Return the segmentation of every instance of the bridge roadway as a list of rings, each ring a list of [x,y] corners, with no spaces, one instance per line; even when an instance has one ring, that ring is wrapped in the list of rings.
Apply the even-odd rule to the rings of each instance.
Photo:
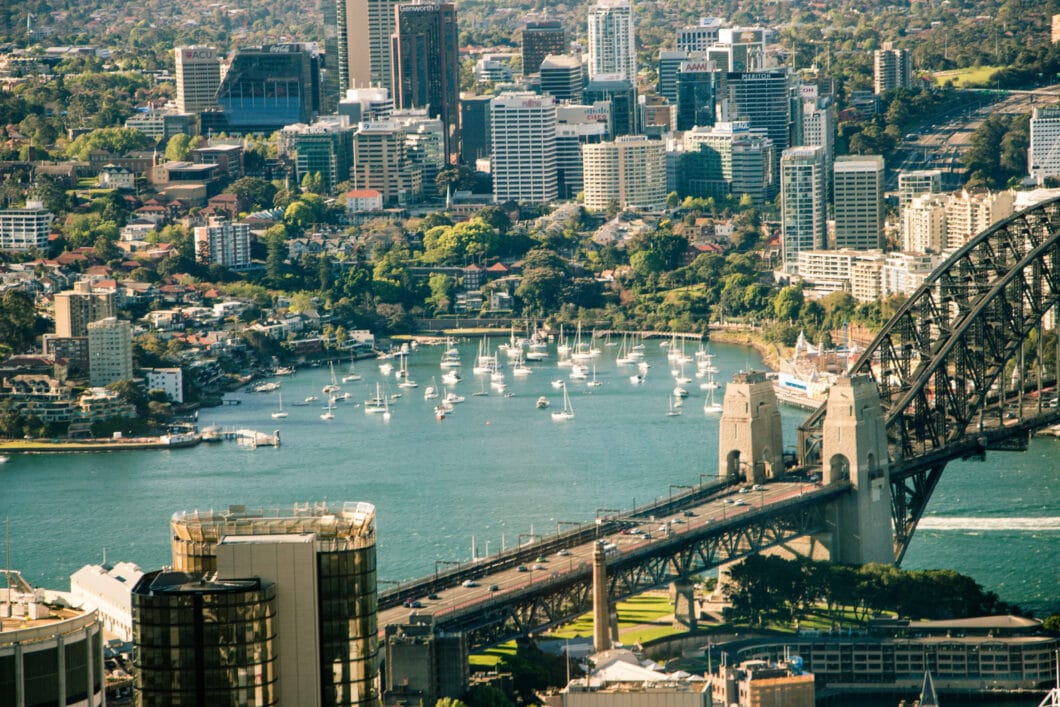
[[[608,566],[622,564],[623,559],[635,555],[665,554],[664,546],[672,546],[671,540],[685,536],[706,535],[711,530],[752,525],[775,508],[801,502],[806,504],[821,503],[847,489],[846,483],[833,488],[823,487],[808,481],[778,481],[762,485],[759,490],[731,488],[704,501],[689,500],[682,509],[678,503],[669,504],[670,513],[641,519],[631,514],[608,526],[609,531],[595,539],[575,543],[546,555],[542,554],[524,564],[491,569],[486,567],[471,580],[474,586],[467,586],[468,581],[454,582],[425,596],[408,599],[404,605],[380,609],[378,621],[381,633],[386,625],[407,622],[410,613],[433,614],[440,625],[502,604],[515,595],[523,597],[536,591],[547,593],[559,584],[567,584],[590,574],[593,550],[598,541],[608,543]],[[648,533],[648,537],[632,531],[638,527]]]

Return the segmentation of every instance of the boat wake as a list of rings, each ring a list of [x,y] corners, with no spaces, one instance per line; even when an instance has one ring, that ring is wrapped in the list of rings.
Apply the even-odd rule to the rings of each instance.
[[[1010,530],[1025,531],[1060,531],[1060,517],[1012,517],[1002,518],[980,517],[958,517],[931,516],[922,518],[918,525],[918,529],[931,530],[956,531],[1006,531]]]

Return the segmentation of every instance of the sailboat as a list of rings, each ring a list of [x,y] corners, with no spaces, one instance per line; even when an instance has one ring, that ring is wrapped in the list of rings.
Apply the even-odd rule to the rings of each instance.
[[[288,417],[288,412],[284,411],[283,408],[282,393],[278,393],[278,410],[270,414],[273,419],[284,419]]]
[[[550,414],[553,421],[564,421],[573,419],[574,415],[574,412],[570,402],[567,387],[564,385],[562,389],[563,397],[563,409],[560,411],[555,411]]]
[[[331,382],[322,388],[322,393],[329,394],[337,391],[341,388],[338,384],[334,368],[333,362],[329,362],[330,373],[331,377]]]
[[[680,399],[678,399],[678,404],[675,404],[674,396],[669,396],[669,408],[667,414],[669,416],[678,416],[682,415],[682,411],[680,408]]]
[[[401,363],[401,373],[399,376],[400,380],[399,387],[408,389],[413,388],[417,388],[418,384],[409,377],[408,370],[408,356],[402,356]]]
[[[391,418],[391,413],[389,407],[389,401],[384,399],[384,409],[382,417],[384,421],[389,421]]]
[[[351,354],[349,369],[347,373],[341,379],[343,383],[353,382],[362,380],[362,375],[355,373],[355,360],[353,354]]]
[[[715,401],[715,391],[718,386],[714,382],[712,373],[709,379],[704,385],[713,384],[713,387],[706,388],[707,394],[703,409],[705,414],[717,414],[722,412],[723,406]]]
[[[427,386],[424,391],[424,400],[431,400],[439,398],[438,388],[436,380],[433,376],[432,378],[431,385]]]
[[[320,414],[320,419],[327,421],[334,420],[335,416],[333,412],[333,406],[330,397],[326,411]]]
[[[591,380],[587,381],[586,385],[589,387],[594,388],[602,386],[603,384],[602,382],[597,380],[596,373],[596,364],[594,359],[592,370],[592,376]]]
[[[380,385],[377,381],[376,388],[376,395],[365,400],[363,404],[363,409],[366,414],[377,414],[385,412],[388,408],[387,400],[381,391]]]
[[[459,351],[456,347],[452,338],[446,338],[446,348],[440,360],[440,367],[444,369],[461,368],[461,364]]]

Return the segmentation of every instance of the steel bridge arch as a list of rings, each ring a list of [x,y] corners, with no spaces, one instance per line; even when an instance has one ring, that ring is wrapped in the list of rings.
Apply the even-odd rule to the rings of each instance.
[[[1060,198],[1055,198],[1010,216],[974,237],[936,269],[891,318],[850,369],[850,374],[867,374],[875,379],[884,413],[888,439],[896,561],[900,562],[948,460],[982,454],[988,449],[1023,449],[1030,431],[1059,420],[1056,408],[1043,408],[1043,388],[1059,379],[1058,371],[1043,371],[1042,331],[1050,312],[1054,331],[1060,311]],[[819,407],[799,428],[799,454],[802,465],[820,466],[821,431],[826,405]],[[1031,333],[1038,332],[1034,374],[1029,376],[1026,343]],[[1006,386],[1004,378],[1012,363],[1013,376]],[[1056,357],[1060,367],[1060,340]]]

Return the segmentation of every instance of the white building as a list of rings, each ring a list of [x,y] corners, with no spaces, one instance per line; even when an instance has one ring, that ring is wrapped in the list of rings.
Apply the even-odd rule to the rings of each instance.
[[[882,248],[884,244],[884,160],[880,155],[843,156],[836,159],[833,169],[834,210],[835,226],[835,247],[864,250]]]
[[[815,296],[822,296],[839,291],[852,291],[854,271],[857,266],[881,261],[883,256],[881,251],[867,251],[848,249],[840,250],[811,250],[801,251],[798,255],[798,275],[808,286],[809,293]],[[878,291],[878,277],[876,287]]]
[[[0,209],[0,251],[23,251],[33,248],[46,249],[54,215],[45,209],[41,201],[29,200],[24,208],[16,208]]]
[[[821,249],[825,246],[827,213],[826,205],[824,148],[820,146],[804,146],[785,149],[780,160],[783,252],[784,269],[791,272],[796,270],[800,251]]]
[[[824,147],[825,151],[826,168],[830,169],[835,159],[834,141],[835,135],[835,118],[834,107],[830,100],[813,98],[809,100],[804,100],[802,108],[802,145],[818,145]],[[812,86],[814,90],[816,93],[816,86]]]
[[[200,46],[174,47],[177,95],[176,102],[179,113],[198,113],[214,107],[216,103],[216,95],[222,79],[222,63],[214,47]]]
[[[879,95],[898,88],[912,88],[912,58],[905,49],[881,49],[874,52],[874,92]]]
[[[666,200],[666,162],[665,143],[642,136],[620,136],[615,141],[582,145],[584,188],[584,205],[589,210],[604,211],[613,203],[622,209],[653,211],[664,209]]]
[[[346,192],[346,211],[352,213],[368,211],[380,211],[383,207],[383,200],[381,192],[375,189],[355,189]]]
[[[1028,152],[1029,174],[1038,185],[1043,185],[1047,177],[1060,177],[1060,105],[1034,108],[1030,122],[1030,143]]]
[[[724,23],[723,19],[715,17],[705,17],[700,19],[699,24],[678,29],[676,35],[676,46],[678,50],[690,53],[703,53],[719,41],[719,32]]]
[[[112,317],[88,323],[89,372],[90,384],[94,386],[102,386],[119,381],[133,379],[132,356],[132,336],[130,322]]]
[[[493,196],[496,203],[512,200],[534,203],[548,203],[557,199],[558,193],[556,165],[556,106],[553,96],[541,96],[527,92],[506,92],[491,100],[492,130],[491,136],[493,149],[491,169],[493,177]]]
[[[912,252],[894,252],[888,253],[880,272],[880,293],[883,297],[895,294],[911,294],[919,288],[931,273],[943,260],[944,256]]]
[[[939,194],[925,193],[912,198],[902,211],[902,250],[919,252],[939,252],[946,248],[947,239],[946,203],[949,197]]]
[[[599,75],[613,75],[620,74],[635,85],[637,77],[636,54],[632,6],[628,0],[600,0],[589,8],[588,17],[589,63],[589,80],[595,79]]]
[[[100,169],[98,180],[99,186],[104,188],[135,190],[135,176],[131,171],[124,167],[111,164],[107,164]]]
[[[1011,190],[994,192],[984,189],[964,190],[950,194],[946,204],[947,236],[946,249],[958,249],[974,236],[984,231],[992,225],[1012,215],[1016,194]]]
[[[931,194],[940,193],[942,189],[942,179],[941,170],[913,170],[911,171],[900,171],[898,175],[898,193],[900,210],[904,211],[915,197],[925,194]]]
[[[250,229],[247,223],[234,223],[224,218],[210,217],[207,226],[194,228],[195,251],[197,259],[203,264],[215,264],[234,269],[245,269],[251,264],[250,252]]]
[[[177,366],[172,368],[154,368],[145,370],[148,390],[163,390],[170,400],[176,403],[184,403],[182,369]]]
[[[105,630],[113,634],[123,641],[128,642],[132,640],[133,631],[131,611],[131,589],[145,572],[134,563],[122,562],[113,566],[107,565],[85,565],[70,576],[71,595],[80,600],[88,602],[97,607]]]

